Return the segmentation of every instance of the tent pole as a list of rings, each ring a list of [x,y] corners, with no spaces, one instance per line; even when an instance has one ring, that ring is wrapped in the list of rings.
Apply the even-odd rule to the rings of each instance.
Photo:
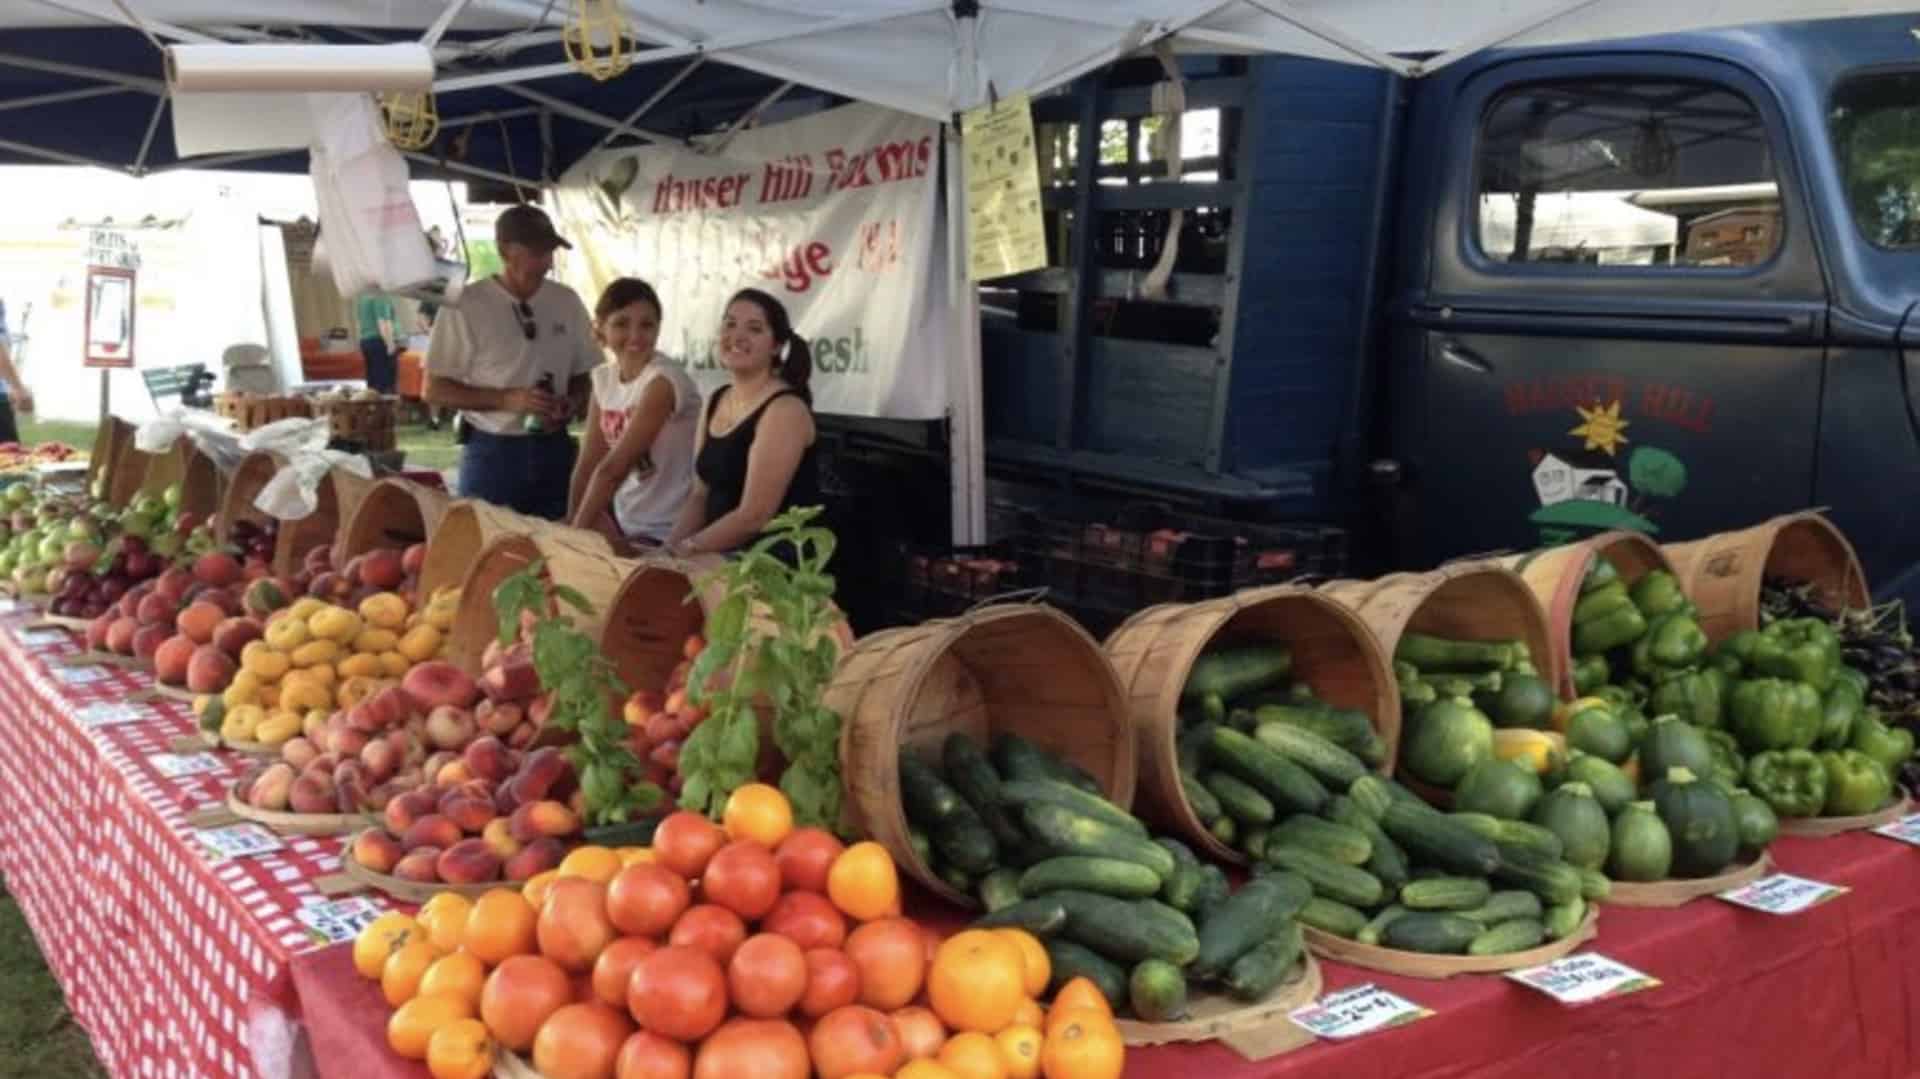
[[[948,450],[949,454],[952,540],[957,547],[986,543],[981,318],[978,292],[970,275],[967,194],[959,113],[978,104],[982,95],[976,40],[977,8],[954,4],[957,71],[951,89],[955,118],[943,125],[947,251],[948,316],[953,320],[947,356],[949,400]]]
[[[668,96],[705,63],[705,56],[696,56],[621,121],[622,127],[632,127],[648,112]],[[611,132],[595,145],[594,152],[606,149],[619,137],[618,132]]]

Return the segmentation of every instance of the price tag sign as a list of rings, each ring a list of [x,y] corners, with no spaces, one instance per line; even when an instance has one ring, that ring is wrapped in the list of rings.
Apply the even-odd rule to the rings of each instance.
[[[1767,913],[1781,915],[1794,914],[1829,901],[1847,892],[1847,888],[1782,873],[1766,877],[1734,890],[1719,893],[1718,897],[1728,902]]]
[[[1543,965],[1507,972],[1507,977],[1567,1005],[1578,1005],[1660,986],[1659,980],[1602,955],[1589,953],[1563,957]]]
[[[374,900],[363,896],[331,900],[310,896],[295,914],[315,946],[323,946],[353,939],[368,925],[389,911]]]
[[[0,614],[12,614],[24,607],[17,599],[9,597],[0,597]]]
[[[1915,813],[1873,830],[1877,834],[1912,845],[1920,846],[1920,813]]]
[[[1319,1038],[1342,1040],[1416,1021],[1434,1013],[1369,983],[1330,995],[1288,1014],[1290,1019]]]
[[[52,671],[55,679],[68,686],[80,686],[102,681],[108,677],[108,672],[105,668],[97,666],[55,666]]]
[[[63,630],[56,628],[43,628],[22,633],[19,638],[23,644],[30,648],[39,648],[64,643],[69,639],[69,635]]]
[[[177,754],[173,753],[161,753],[150,755],[149,760],[164,778],[177,779],[219,771],[222,766],[219,759],[208,753]]]
[[[277,836],[260,825],[244,823],[218,828],[196,830],[195,837],[207,853],[210,861],[222,861],[234,858],[255,856],[283,849],[284,845]]]
[[[153,717],[152,713],[128,702],[95,703],[79,710],[76,714],[82,725],[90,729],[145,720]]]

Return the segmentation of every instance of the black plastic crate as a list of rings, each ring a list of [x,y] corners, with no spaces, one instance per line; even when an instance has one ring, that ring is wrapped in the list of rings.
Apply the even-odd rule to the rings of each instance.
[[[1023,588],[1020,567],[1009,544],[994,544],[982,546],[936,549],[904,549],[901,555],[903,578],[898,617],[904,623],[959,616],[980,605],[1018,593]]]

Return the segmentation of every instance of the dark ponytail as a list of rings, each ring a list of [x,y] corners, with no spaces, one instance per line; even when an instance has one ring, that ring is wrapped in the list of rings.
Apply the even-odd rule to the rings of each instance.
[[[789,314],[783,304],[773,296],[759,289],[743,288],[728,301],[728,307],[739,301],[750,302],[760,308],[778,349],[774,363],[776,372],[810,407],[813,400],[809,385],[812,368],[811,352],[807,342],[795,333]]]
[[[645,280],[632,277],[622,277],[611,282],[603,291],[596,305],[595,312],[595,321],[603,321],[616,312],[636,302],[644,302],[653,307],[657,318],[664,319],[663,307],[655,289]]]

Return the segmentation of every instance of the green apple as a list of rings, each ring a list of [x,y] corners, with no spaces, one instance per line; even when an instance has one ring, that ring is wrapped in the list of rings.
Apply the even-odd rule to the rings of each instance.
[[[181,552],[183,541],[177,534],[171,531],[162,531],[154,535],[149,542],[149,550],[156,556],[160,558],[170,560]]]

